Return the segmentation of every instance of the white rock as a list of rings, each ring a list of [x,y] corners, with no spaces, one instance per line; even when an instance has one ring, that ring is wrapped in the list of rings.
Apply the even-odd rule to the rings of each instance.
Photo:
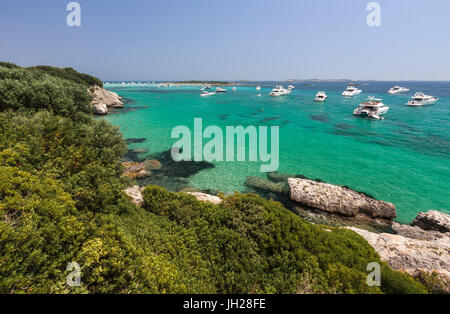
[[[378,234],[352,227],[347,228],[353,230],[367,240],[370,245],[375,249],[380,256],[382,260],[387,262],[393,269],[406,271],[412,275],[417,275],[418,271],[421,270],[430,273],[436,271],[440,274],[450,278],[450,238],[445,237],[429,241],[408,238],[398,235],[384,233]]]
[[[332,213],[336,213],[348,216],[355,216],[359,214],[364,214],[374,218],[379,218],[390,219],[396,217],[395,205],[387,202],[376,200],[362,193],[357,192],[345,187],[298,178],[289,178],[288,181],[290,192],[290,198],[298,203]]]
[[[122,108],[123,106],[123,102],[121,101],[121,97],[116,93],[109,91],[99,87],[100,86],[95,86],[94,89],[93,95],[94,99],[93,100],[93,104],[97,103],[101,103],[106,104],[107,107]]]
[[[108,113],[108,110],[106,104],[100,103],[96,103],[98,104],[94,104],[94,114],[99,115],[104,115]]]
[[[204,193],[196,192],[187,192],[185,193],[195,196],[199,201],[208,202],[217,205],[221,203],[222,203],[223,200],[219,197]]]
[[[142,188],[137,185],[130,187],[125,190],[125,193],[130,197],[132,202],[139,206],[141,206],[142,205],[144,201],[142,193],[143,188]]]

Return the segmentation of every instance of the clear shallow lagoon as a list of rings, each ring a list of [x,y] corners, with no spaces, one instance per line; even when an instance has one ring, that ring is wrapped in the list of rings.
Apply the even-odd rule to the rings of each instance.
[[[364,94],[351,99],[343,98],[341,94],[347,83],[329,82],[299,83],[293,84],[297,88],[287,97],[272,97],[268,95],[275,82],[259,83],[263,87],[261,91],[256,91],[255,86],[238,86],[236,93],[227,88],[230,92],[201,98],[198,86],[184,86],[168,88],[160,88],[148,86],[107,86],[107,88],[132,101],[119,113],[109,115],[105,118],[120,128],[126,138],[147,138],[144,143],[130,144],[130,148],[147,148],[151,154],[157,154],[170,149],[177,139],[171,139],[172,128],[179,125],[185,125],[193,129],[194,118],[203,118],[203,128],[209,125],[218,125],[225,132],[225,126],[280,125],[280,163],[279,172],[304,175],[313,178],[319,178],[329,183],[344,185],[396,204],[399,222],[408,223],[421,211],[432,209],[450,213],[450,82],[359,82]],[[227,193],[246,190],[243,184],[247,175],[266,177],[259,170],[260,163],[246,162],[216,162],[214,168],[201,171],[191,179],[190,185],[202,189],[216,189]],[[352,113],[359,103],[369,96],[380,97],[390,109],[382,122],[353,117]],[[441,98],[435,105],[416,108],[404,106],[416,90]],[[386,90],[397,84],[410,88],[411,92],[400,95],[388,95]],[[318,90],[325,90],[329,97],[324,105],[313,101]]]

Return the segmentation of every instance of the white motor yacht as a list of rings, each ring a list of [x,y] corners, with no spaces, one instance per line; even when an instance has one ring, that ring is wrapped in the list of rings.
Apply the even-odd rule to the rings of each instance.
[[[430,105],[435,104],[438,99],[438,98],[424,94],[423,92],[417,92],[407,104],[409,106],[419,106]]]
[[[217,93],[223,93],[227,92],[227,90],[220,87],[217,87],[215,91]]]
[[[350,83],[347,88],[343,93],[342,95],[345,97],[353,97],[358,95],[362,93],[362,90],[358,89],[357,86],[359,85],[351,83]]]
[[[328,97],[324,91],[320,91],[316,94],[315,98],[315,102],[324,102]]]
[[[355,109],[353,114],[359,116],[377,119],[383,119],[381,116],[385,114],[389,111],[390,108],[386,106],[382,103],[382,99],[377,99],[373,97],[368,97],[370,98],[366,101],[360,104],[358,108]]]
[[[394,88],[389,89],[388,93],[391,94],[396,94],[405,93],[410,91],[410,89],[403,87],[397,86],[392,87]]]
[[[295,89],[296,88],[292,85],[289,85],[288,88],[288,90],[292,90],[291,91]]]
[[[214,95],[217,93],[215,92],[213,92],[203,91],[200,96],[204,97]]]
[[[282,96],[290,94],[291,91],[287,89],[280,85],[278,85],[271,91],[270,96]]]
[[[261,90],[261,86],[257,86],[256,89],[256,90],[260,91],[258,90]]]

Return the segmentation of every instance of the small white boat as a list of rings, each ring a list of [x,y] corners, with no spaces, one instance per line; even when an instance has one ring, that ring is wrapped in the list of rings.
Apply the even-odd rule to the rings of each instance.
[[[271,91],[270,96],[282,96],[290,94],[291,91],[287,89],[280,85],[278,85]]]
[[[397,86],[392,87],[394,88],[389,89],[388,93],[391,94],[396,94],[405,93],[410,91],[410,89],[403,87]]]
[[[358,95],[362,93],[362,90],[358,89],[357,86],[359,85],[351,83],[350,83],[347,88],[342,94],[345,97],[353,97]]]
[[[257,86],[256,89],[256,90],[260,91],[258,90],[261,90],[261,86]]]
[[[215,91],[217,93],[223,93],[227,92],[227,90],[220,87],[217,87]]]
[[[377,99],[373,97],[368,97],[370,98],[366,101],[360,104],[359,107],[354,110],[353,114],[358,116],[372,118],[377,119],[379,120],[384,118],[380,117],[385,114],[389,111],[390,108],[386,106],[382,103],[382,99]]]
[[[234,91],[238,90],[237,89],[235,85],[232,89]]]
[[[328,97],[324,91],[320,91],[316,94],[314,102],[315,101],[316,102],[324,102]]]
[[[427,95],[422,92],[417,92],[407,104],[409,106],[418,106],[431,105],[437,102],[438,98],[436,97],[431,96]]]
[[[292,85],[289,85],[288,88],[288,90],[292,90],[291,91],[295,89],[296,88]]]
[[[202,97],[204,97],[214,95],[216,94],[216,92],[212,92],[204,91],[199,95]]]

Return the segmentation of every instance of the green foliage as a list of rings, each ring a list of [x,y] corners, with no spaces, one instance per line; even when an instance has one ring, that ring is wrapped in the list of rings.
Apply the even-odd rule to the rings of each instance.
[[[252,195],[237,195],[224,198],[224,202],[218,206],[197,201],[192,195],[171,193],[160,187],[151,186],[144,189],[144,208],[133,205],[122,190],[131,183],[121,176],[122,170],[120,159],[126,150],[126,146],[117,128],[102,120],[95,120],[91,117],[87,85],[78,81],[84,77],[69,70],[44,67],[25,69],[2,64],[0,70],[0,152],[0,293],[381,293],[425,293],[424,288],[409,276],[391,270],[383,262],[382,287],[367,287],[365,266],[381,259],[362,237],[351,231],[312,225],[285,209],[281,204]],[[81,267],[81,287],[70,287],[66,284],[67,264],[76,261]]]
[[[103,82],[99,79],[90,75],[77,72],[72,68],[59,68],[48,66],[37,66],[29,68],[32,70],[36,69],[51,75],[52,76],[84,85],[91,86],[97,85],[98,86],[103,87]]]
[[[11,68],[11,69],[14,68],[18,68],[20,67],[12,63],[8,62],[0,62],[0,67]]]
[[[305,291],[305,282],[314,277],[314,284],[306,291],[318,293],[353,293],[408,292],[413,293],[424,292],[423,288],[409,276],[392,271],[383,264],[378,256],[365,240],[352,231],[331,228],[327,230],[319,226],[310,224],[287,210],[279,203],[263,199],[256,195],[236,195],[225,199],[221,206],[198,202],[192,195],[171,193],[160,187],[151,186],[144,190],[144,208],[157,215],[161,215],[193,232],[193,242],[202,243],[202,249],[197,253],[211,265],[212,273],[211,281],[215,284],[216,290],[225,293],[271,293],[295,293]],[[383,274],[386,283],[379,288],[369,287],[366,282],[367,275],[366,268],[369,262],[378,262],[384,265]]]
[[[91,102],[92,97],[85,85],[81,84],[76,84],[70,81],[49,75],[39,70],[30,70],[19,68],[8,68],[0,66],[0,111],[30,109],[37,110],[46,110],[58,115],[70,118],[75,121],[87,121],[93,113]]]

